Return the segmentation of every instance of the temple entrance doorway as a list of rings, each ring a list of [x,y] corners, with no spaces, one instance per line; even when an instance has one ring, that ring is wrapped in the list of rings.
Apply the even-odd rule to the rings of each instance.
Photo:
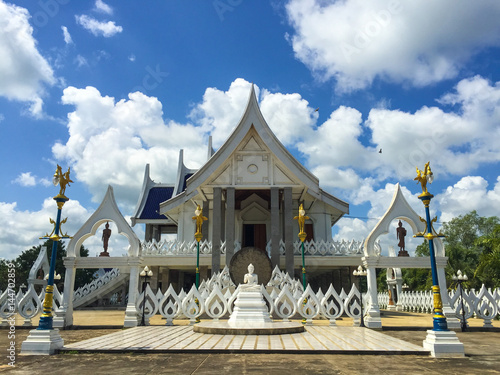
[[[243,232],[242,247],[255,247],[265,251],[267,242],[266,239],[266,224],[243,224]]]

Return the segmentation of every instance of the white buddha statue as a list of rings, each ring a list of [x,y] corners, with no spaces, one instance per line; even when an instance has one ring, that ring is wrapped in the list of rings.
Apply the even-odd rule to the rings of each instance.
[[[254,268],[253,264],[249,264],[248,267],[248,273],[244,275],[244,284],[240,286],[242,290],[250,291],[251,290],[253,291],[260,290],[260,286],[258,284],[258,275],[254,273],[255,268]]]

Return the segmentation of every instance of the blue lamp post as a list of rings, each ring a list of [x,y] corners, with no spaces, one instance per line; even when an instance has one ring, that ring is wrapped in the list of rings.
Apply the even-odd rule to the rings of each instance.
[[[432,225],[433,222],[437,221],[437,217],[431,220],[429,206],[431,200],[434,196],[427,191],[427,183],[432,183],[434,177],[428,162],[425,164],[424,171],[419,170],[417,166],[417,176],[414,180],[420,182],[422,189],[422,193],[417,197],[423,202],[426,213],[426,218],[425,220],[421,218],[421,220],[426,222],[426,231],[418,233],[413,237],[422,237],[428,240],[430,252],[431,269],[433,286],[432,285],[433,295],[434,314],[433,317],[433,331],[448,331],[448,328],[446,318],[443,312],[443,308],[438,279],[433,239],[437,237],[445,237],[441,234],[435,234]]]
[[[62,168],[58,164],[53,179],[54,186],[60,185],[60,193],[53,198],[57,204],[58,209],[56,221],[50,220],[54,225],[52,233],[40,238],[41,239],[49,239],[53,241],[50,266],[43,305],[43,312],[40,318],[39,323],[38,330],[53,330],[53,316],[52,311],[55,268],[58,243],[61,239],[71,238],[66,234],[62,234],[61,228],[61,224],[66,222],[67,218],[61,221],[61,214],[63,206],[69,199],[64,195],[66,187],[70,182],[74,182],[70,178],[70,168],[66,173],[62,173]]]

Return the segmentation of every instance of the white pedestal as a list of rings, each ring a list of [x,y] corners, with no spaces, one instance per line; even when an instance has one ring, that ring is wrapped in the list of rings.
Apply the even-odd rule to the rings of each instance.
[[[454,357],[465,357],[464,348],[463,344],[459,341],[454,331],[438,331],[428,330],[426,339],[423,342],[423,347],[431,352],[431,356],[439,358]]]
[[[272,322],[262,295],[261,291],[249,291],[241,290],[235,302],[235,307],[228,321],[229,324],[250,323],[265,323]]]
[[[136,308],[134,304],[133,304],[128,303],[125,313],[124,325],[124,329],[125,328],[135,327],[138,326],[138,316]],[[142,319],[142,314],[141,317]]]
[[[21,350],[21,355],[49,355],[54,354],[56,350],[62,348],[64,344],[63,340],[59,334],[59,329],[43,330],[34,329],[30,331],[30,333],[26,340],[22,343]]]

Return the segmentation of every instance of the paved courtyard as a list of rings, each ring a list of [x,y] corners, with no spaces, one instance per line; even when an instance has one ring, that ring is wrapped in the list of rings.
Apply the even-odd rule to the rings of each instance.
[[[51,356],[19,356],[19,347],[30,331],[18,328],[16,332],[16,366],[12,368],[8,366],[6,356],[2,356],[0,371],[10,374],[112,374],[116,373],[139,374],[222,374],[226,373],[239,374],[342,374],[415,374],[428,373],[465,374],[500,374],[500,321],[495,321],[493,330],[481,332],[482,321],[470,319],[471,332],[457,332],[458,337],[465,345],[466,358],[459,359],[436,359],[426,355],[418,354],[399,355],[339,354],[338,352],[315,354],[311,350],[305,354],[297,352],[293,353],[257,353],[253,351],[224,353],[194,351],[187,353],[178,352],[146,353],[131,352],[125,353],[77,353],[73,351]],[[426,314],[384,312],[383,323],[385,327],[383,334],[419,347],[426,335],[426,330],[432,323],[432,315]],[[123,311],[76,311],[74,323],[80,325],[80,329],[60,331],[67,347],[76,343],[106,335],[129,331],[115,328],[111,329],[103,329],[83,327],[89,323],[99,322],[105,326],[116,326],[123,317]],[[0,347],[8,348],[7,330],[0,330]],[[338,322],[340,327],[348,327],[353,324],[348,318]],[[155,338],[155,334],[144,332],[144,340],[151,340]],[[152,320],[152,324],[165,324],[161,319],[157,317]],[[315,327],[327,327],[326,321],[322,321]],[[157,329],[157,327],[148,327],[143,329]]]

